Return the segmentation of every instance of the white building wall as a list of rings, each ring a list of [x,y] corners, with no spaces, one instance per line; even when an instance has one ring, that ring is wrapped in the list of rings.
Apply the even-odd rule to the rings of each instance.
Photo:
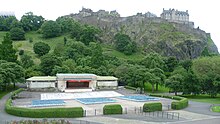
[[[64,81],[58,80],[58,88],[60,91],[64,91],[66,88],[66,81]]]
[[[98,81],[97,84],[100,88],[100,86],[103,87],[113,87],[118,86],[118,85],[117,81]]]
[[[30,89],[35,88],[46,88],[55,87],[55,82],[32,82],[29,84],[29,88],[32,88]]]

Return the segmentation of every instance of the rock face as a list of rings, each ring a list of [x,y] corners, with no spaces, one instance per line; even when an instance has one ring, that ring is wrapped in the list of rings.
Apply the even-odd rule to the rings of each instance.
[[[210,34],[198,28],[196,29],[190,25],[171,22],[156,16],[156,15],[149,12],[145,14],[139,13],[137,15],[126,17],[122,17],[115,11],[108,12],[104,10],[100,10],[97,12],[93,12],[92,10],[83,8],[78,14],[71,14],[67,16],[73,18],[73,19],[86,24],[90,24],[98,27],[102,30],[102,34],[100,38],[103,43],[109,44],[113,44],[114,42],[113,38],[116,33],[121,32],[126,34],[130,36],[139,46],[141,48],[147,53],[153,51],[157,52],[165,56],[175,56],[179,59],[191,59],[200,56],[205,47],[208,47],[209,52],[213,53],[218,54],[218,50],[216,46],[210,38]]]

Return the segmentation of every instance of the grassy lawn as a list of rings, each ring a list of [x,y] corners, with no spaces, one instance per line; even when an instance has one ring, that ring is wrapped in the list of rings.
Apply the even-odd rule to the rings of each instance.
[[[155,89],[154,93],[164,93],[169,92],[169,88],[166,87],[161,85],[158,86],[158,91],[156,91],[156,86],[155,84],[155,88],[154,91]],[[152,93],[152,85],[149,83],[145,83],[145,92],[148,93]]]
[[[220,112],[220,106],[214,106],[210,109],[214,112]]]
[[[103,44],[101,45],[103,50],[103,54],[105,54],[117,57],[118,58],[126,60],[139,60],[144,58],[144,55],[139,52],[137,52],[131,55],[125,55],[125,54],[120,52],[116,50],[111,46],[109,45],[105,45]]]
[[[202,102],[214,104],[220,104],[220,94],[218,95],[216,96],[218,97],[212,98],[211,99],[210,95],[204,94],[202,95],[183,95],[183,97],[185,97],[189,99],[190,100],[198,102]]]

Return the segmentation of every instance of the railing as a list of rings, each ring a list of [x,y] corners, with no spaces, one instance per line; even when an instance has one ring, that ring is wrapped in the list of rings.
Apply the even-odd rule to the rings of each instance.
[[[143,116],[147,116],[160,118],[169,119],[175,119],[179,120],[180,118],[180,114],[177,112],[162,111],[148,112],[143,112],[143,107],[124,107],[122,111],[122,114],[133,114]],[[84,110],[84,117],[95,116],[102,116],[103,114],[103,109],[93,109],[91,110]],[[168,108],[169,110],[169,105]]]

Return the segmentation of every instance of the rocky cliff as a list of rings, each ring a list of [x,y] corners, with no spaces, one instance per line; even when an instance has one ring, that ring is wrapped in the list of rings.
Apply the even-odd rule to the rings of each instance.
[[[113,44],[113,38],[116,33],[122,32],[130,36],[132,40],[136,41],[139,47],[143,49],[143,52],[147,52],[154,51],[166,56],[175,56],[179,59],[190,59],[198,57],[206,46],[210,53],[219,54],[216,46],[211,39],[210,34],[204,31],[197,28],[193,28],[191,25],[171,22],[161,18],[149,12],[145,14],[138,13],[137,15],[126,17],[122,17],[115,11],[110,12],[102,10],[95,12],[89,9],[84,9],[76,14],[71,14],[67,16],[70,17],[82,23],[89,24],[99,27],[103,32],[100,39],[104,43]]]

